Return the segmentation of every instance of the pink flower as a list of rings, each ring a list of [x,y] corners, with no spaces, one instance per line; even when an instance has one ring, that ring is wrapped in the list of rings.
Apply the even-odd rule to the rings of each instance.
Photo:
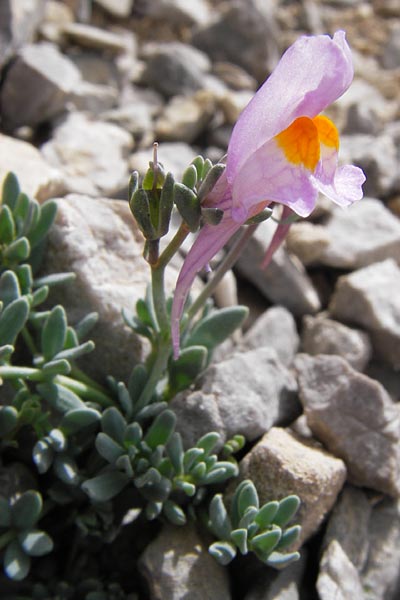
[[[233,130],[228,149],[225,171],[205,201],[203,206],[218,207],[224,210],[224,218],[218,226],[204,225],[188,254],[178,278],[172,309],[172,337],[175,357],[179,355],[179,323],[185,300],[196,275],[227,242],[246,220],[259,212],[270,203],[284,204],[284,216],[293,211],[302,217],[307,217],[314,208],[319,191],[341,206],[346,206],[362,198],[362,185],[366,178],[360,168],[350,165],[338,167],[339,134],[333,123],[320,113],[346,91],[354,77],[350,51],[343,31],[337,31],[332,38],[326,35],[302,37],[287,50],[273,72],[243,111]],[[288,225],[279,226],[267,254],[267,261],[287,233]]]

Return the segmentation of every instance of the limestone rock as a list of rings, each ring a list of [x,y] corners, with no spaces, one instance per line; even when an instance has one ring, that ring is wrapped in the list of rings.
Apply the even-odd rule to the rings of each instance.
[[[281,306],[276,306],[268,309],[256,320],[244,336],[243,341],[243,346],[248,349],[255,349],[265,347],[273,348],[284,365],[289,366],[292,362],[299,346],[299,338],[295,321],[292,315],[288,310]]]
[[[302,550],[300,559],[294,563],[289,567],[277,572],[272,570],[263,569],[253,586],[252,584],[249,591],[245,594],[244,600],[300,600],[301,596],[301,583],[306,567],[306,563],[307,553]]]
[[[179,95],[191,94],[203,87],[203,83],[204,75],[211,69],[211,64],[206,54],[195,48],[189,45],[178,42],[171,43],[155,43],[147,45],[143,50],[142,55],[145,62],[145,67],[142,77],[142,82],[153,88],[165,96],[169,97]]]
[[[50,232],[47,252],[42,270],[44,274],[55,272],[74,271],[77,279],[73,284],[54,289],[52,298],[63,303],[72,325],[92,310],[99,312],[99,321],[90,334],[96,345],[96,350],[85,358],[85,368],[98,379],[103,379],[108,373],[119,379],[127,379],[134,364],[144,356],[145,348],[143,341],[124,325],[121,312],[124,307],[134,313],[136,300],[144,296],[149,280],[148,267],[142,257],[143,239],[134,222],[126,202],[72,194],[63,199],[57,199],[58,209],[57,220]],[[173,267],[167,271],[168,289],[172,289],[178,272]]]
[[[399,191],[398,172],[399,166],[399,161],[395,142],[390,134],[384,131],[379,136],[366,134],[348,135],[341,136],[341,146],[340,153],[342,164],[355,164],[362,168],[366,176],[366,181],[363,186],[365,195],[375,198],[383,197],[394,192]]]
[[[15,52],[25,44],[32,42],[37,29],[43,16],[45,8],[45,0],[20,0],[16,3],[15,0],[2,0],[0,7],[0,68],[12,55]]]
[[[299,394],[309,426],[318,440],[334,455],[342,458],[346,464],[349,480],[357,485],[368,487],[395,496],[400,495],[400,408],[391,399],[384,388],[376,381],[353,370],[344,359],[338,356],[320,355],[316,357],[300,354],[294,363],[298,373]]]
[[[341,600],[365,600],[365,597],[360,579],[357,570],[349,559],[339,543],[335,540],[333,540],[323,554],[320,566],[320,570],[317,582],[317,588],[320,600],[331,600],[333,597]]]
[[[211,17],[211,12],[209,3],[205,0],[193,0],[189,3],[185,0],[146,0],[143,6],[143,10],[147,16],[161,19],[165,22],[175,25],[191,26],[202,25],[208,23]]]
[[[189,143],[193,143],[200,134],[203,133],[215,113],[215,102],[212,94],[203,90],[191,96],[175,96],[164,109],[155,124],[155,128],[156,138],[162,141],[179,141]]]
[[[171,403],[171,407],[178,415],[178,428],[181,432],[185,443],[193,445],[200,437],[209,431],[211,424],[221,436],[221,443],[239,433],[244,435],[248,441],[252,441],[259,437],[275,424],[288,424],[299,415],[299,406],[296,400],[296,388],[295,381],[291,373],[279,360],[274,350],[266,347],[236,354],[216,364],[211,364],[196,382],[197,391],[179,394]]]
[[[84,114],[73,112],[55,129],[53,138],[41,147],[42,153],[48,162],[62,171],[70,191],[93,195],[103,194],[114,195],[127,186],[128,178],[127,155],[132,146],[132,140],[130,135],[118,126],[108,123],[93,120]]]
[[[123,53],[126,49],[126,45],[123,37],[115,33],[86,24],[80,23],[68,23],[63,26],[62,31],[63,35],[69,40],[83,47],[92,48],[98,50],[105,51],[114,54],[118,54]]]
[[[400,269],[393,259],[387,259],[346,275],[339,278],[329,306],[329,311],[333,317],[345,322],[355,324],[362,327],[370,334],[374,351],[395,368],[400,368]]]
[[[301,506],[294,521],[302,526],[301,536],[295,546],[300,547],[302,543],[317,531],[324,518],[333,506],[346,478],[346,469],[342,460],[331,455],[313,443],[305,440],[284,429],[274,427],[268,431],[244,458],[240,464],[240,479],[252,479],[256,487],[261,505],[273,499],[280,499],[291,494],[297,494],[302,500]]]
[[[333,556],[327,556],[332,545],[339,545],[347,559],[343,559],[347,566],[349,562],[356,568],[356,574],[353,570],[353,579],[359,591],[359,581],[364,591],[360,597],[366,600],[397,599],[400,586],[399,570],[400,566],[400,514],[399,501],[390,499],[386,497],[372,497],[361,490],[346,485],[329,520],[323,543],[325,549],[321,573],[335,566],[332,562]]]
[[[400,263],[400,221],[378,200],[364,197],[361,201],[345,209],[335,207],[325,225],[314,225],[307,222],[294,224],[288,234],[287,243],[288,249],[299,257],[303,264],[321,264],[337,268],[353,270],[389,258],[393,258]]]
[[[131,13],[134,4],[134,0],[95,0],[96,4],[98,5],[111,15],[118,18],[124,18],[128,17]]]
[[[331,319],[320,316],[314,317],[310,315],[306,315],[303,319],[302,344],[302,349],[305,353],[313,355],[324,354],[332,354],[342,356],[356,370],[363,371],[371,357],[372,352],[371,343],[368,336],[365,332],[352,328]]]
[[[53,118],[66,110],[70,96],[79,84],[81,79],[79,71],[71,61],[60,53],[56,47],[46,41],[39,44],[29,44],[22,48],[7,72],[1,90],[0,102],[3,124],[8,131],[24,125],[34,126]]]
[[[316,291],[304,268],[298,260],[287,253],[284,247],[279,248],[275,253],[270,263],[266,269],[261,269],[260,266],[273,235],[276,226],[270,219],[260,224],[241,254],[236,264],[236,268],[240,274],[250,281],[273,303],[282,305],[296,316],[300,316],[307,313],[316,313],[320,308],[320,302]]]
[[[139,567],[148,584],[151,600],[181,600],[188,597],[192,600],[215,600],[217,592],[218,600],[230,600],[229,582],[227,570],[216,562],[209,554],[207,548],[193,527],[187,526],[182,528],[165,525],[159,536],[146,548],[140,559]]]
[[[64,193],[66,189],[66,185],[63,177],[60,171],[50,166],[35,147],[27,142],[15,139],[0,133],[0,187],[1,189],[4,178],[10,171],[15,173],[19,181],[21,190],[30,196],[37,199],[40,202],[50,198]]]
[[[258,0],[244,2],[237,1],[228,3],[222,6],[219,14],[214,21],[196,30],[192,38],[192,43],[203,50],[215,61],[228,61],[240,66],[257,79],[263,81],[270,67],[276,62],[277,56],[276,34],[278,27],[274,21],[272,3]]]

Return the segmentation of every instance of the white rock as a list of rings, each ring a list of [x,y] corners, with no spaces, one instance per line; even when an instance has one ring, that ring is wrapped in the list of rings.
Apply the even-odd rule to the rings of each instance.
[[[14,172],[18,178],[21,190],[22,191],[41,202],[47,199],[64,193],[66,189],[66,185],[62,173],[58,170],[50,166],[44,159],[40,152],[32,145],[26,142],[15,139],[0,133],[0,189],[7,172]]]

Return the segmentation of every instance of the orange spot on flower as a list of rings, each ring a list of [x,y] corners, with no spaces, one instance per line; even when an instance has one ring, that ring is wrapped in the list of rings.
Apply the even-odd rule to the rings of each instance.
[[[284,152],[286,159],[293,164],[298,165],[302,165],[313,172],[320,158],[320,143],[317,126],[312,119],[305,117],[299,117],[286,129],[274,137],[279,146]]]
[[[319,115],[312,120],[317,128],[319,139],[322,144],[326,146],[335,148],[337,151],[339,148],[339,134],[337,128],[331,120],[325,116]]]

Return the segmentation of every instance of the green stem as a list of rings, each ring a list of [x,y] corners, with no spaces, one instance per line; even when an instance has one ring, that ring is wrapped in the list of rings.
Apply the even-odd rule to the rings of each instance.
[[[32,336],[26,326],[22,329],[21,333],[24,340],[28,348],[32,355],[34,357],[37,353],[37,349],[34,341]]]
[[[85,383],[71,378],[67,376],[62,375],[58,375],[54,378],[54,382],[62,384],[65,387],[76,393],[83,399],[87,400],[91,400],[99,404],[104,407],[114,406],[114,403],[110,397],[106,394],[90,386]]]
[[[151,283],[153,303],[154,308],[160,331],[161,336],[166,335],[169,330],[169,320],[166,307],[166,303],[164,283],[164,278],[165,266],[151,266]]]
[[[93,387],[87,383],[73,379],[67,376],[57,375],[51,380],[55,383],[58,383],[77,393],[81,397],[84,399],[92,400],[98,403],[102,406],[106,407],[114,405],[112,399],[105,393],[98,389]],[[41,370],[29,367],[21,367],[6,365],[0,366],[0,378],[15,380],[16,379],[28,379],[32,381],[47,381],[46,377]]]
[[[152,367],[150,375],[142,392],[138,400],[135,404],[135,411],[137,412],[149,404],[157,385],[161,379],[166,369],[171,352],[171,346],[169,338],[160,342],[156,358]]]
[[[179,228],[170,242],[164,250],[160,256],[157,265],[159,267],[164,267],[167,265],[178,250],[190,232],[190,231],[186,224],[182,222]]]
[[[187,312],[190,321],[198,311],[203,307],[206,301],[213,293],[227,271],[232,268],[248,241],[251,237],[259,224],[253,224],[246,227],[239,236],[234,244],[216,270],[213,277],[208,281],[199,295],[189,308]]]
[[[70,375],[76,380],[80,381],[97,390],[102,393],[106,394],[106,390],[99,384],[91,378],[75,365],[71,365],[71,370]]]

